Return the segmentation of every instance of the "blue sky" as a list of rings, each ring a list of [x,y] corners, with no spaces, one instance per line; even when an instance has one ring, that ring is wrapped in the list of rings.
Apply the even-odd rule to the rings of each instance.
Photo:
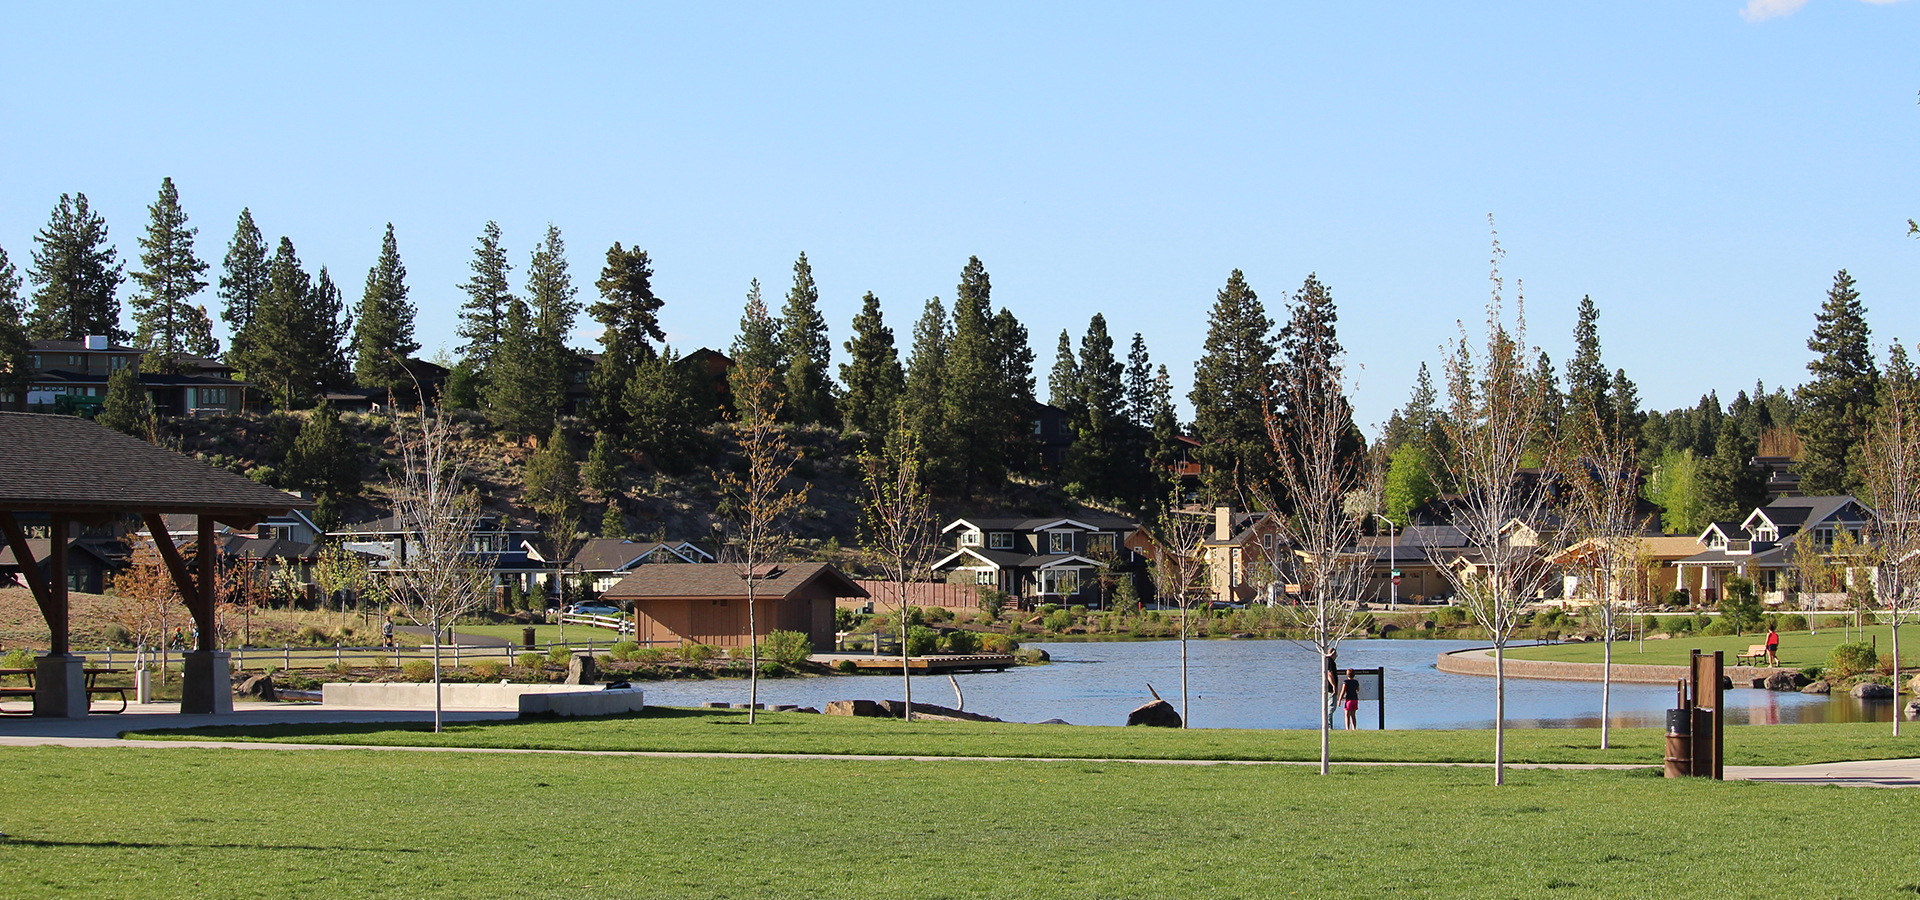
[[[1524,281],[1533,340],[1565,365],[1575,304],[1589,292],[1600,306],[1606,362],[1627,369],[1650,407],[1689,405],[1704,391],[1801,382],[1813,315],[1836,269],[1852,270],[1880,342],[1920,340],[1920,242],[1905,235],[1920,203],[1920,2],[1670,0],[1650,3],[1271,4],[1170,9],[1164,6],[693,5],[7,5],[0,23],[0,243],[24,271],[33,239],[61,192],[85,191],[129,259],[161,177],[172,176],[215,268],[243,205],[270,237],[290,236],[310,269],[326,263],[353,300],[388,220],[395,224],[428,352],[448,346],[473,243],[487,219],[499,221],[518,270],[548,221],[563,229],[584,299],[613,240],[650,251],[670,339],[683,350],[729,343],[751,277],[777,299],[801,250],[813,261],[837,355],[862,292],[875,291],[902,344],[926,297],[949,299],[968,255],[984,259],[995,293],[1031,328],[1042,394],[1056,336],[1102,311],[1121,341],[1138,330],[1185,392],[1214,294],[1234,267],[1243,269],[1275,318],[1309,271],[1331,285],[1356,373],[1356,410],[1369,430],[1404,400],[1419,361],[1436,361],[1457,320],[1477,323],[1487,292],[1488,214],[1497,218],[1509,278]]]

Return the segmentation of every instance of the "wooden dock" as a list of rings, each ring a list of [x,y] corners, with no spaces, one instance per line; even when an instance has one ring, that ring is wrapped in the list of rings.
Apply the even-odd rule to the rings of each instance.
[[[938,674],[986,671],[1000,671],[1018,664],[1012,654],[970,654],[966,655],[941,655],[912,657],[907,661],[909,669],[915,674]],[[825,653],[812,655],[809,661],[835,668],[841,661],[850,661],[859,669],[865,671],[900,671],[901,659],[897,656],[880,656],[858,653]]]

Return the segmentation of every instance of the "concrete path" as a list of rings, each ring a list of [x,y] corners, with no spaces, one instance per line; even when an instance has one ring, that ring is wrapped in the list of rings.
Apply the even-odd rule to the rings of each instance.
[[[431,711],[328,708],[318,705],[238,703],[232,715],[182,715],[176,702],[130,706],[123,715],[94,714],[80,719],[36,718],[16,715],[0,718],[0,747],[43,746],[167,749],[187,748],[271,751],[318,750],[454,753],[569,755],[604,757],[898,761],[957,761],[1124,762],[1161,765],[1264,765],[1315,766],[1315,761],[1201,760],[867,755],[835,754],[520,749],[516,748],[413,747],[315,743],[280,743],[214,740],[172,741],[119,739],[122,731],[185,728],[209,725],[245,726],[250,725],[320,723],[431,722]],[[1852,786],[1920,787],[1920,758],[1774,767],[1726,766],[1727,779]],[[1586,764],[1508,764],[1510,770],[1627,770],[1652,768],[1648,765]],[[469,722],[516,719],[515,711],[451,709],[443,712],[445,722]],[[1339,767],[1444,767],[1491,768],[1491,763],[1335,762]]]

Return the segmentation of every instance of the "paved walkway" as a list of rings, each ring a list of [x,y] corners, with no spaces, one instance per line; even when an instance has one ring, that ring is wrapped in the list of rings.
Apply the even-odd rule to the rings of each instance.
[[[1315,766],[1315,761],[1116,759],[812,754],[377,746],[318,743],[291,743],[207,740],[184,741],[128,740],[117,737],[122,731],[185,728],[209,725],[241,726],[275,724],[330,723],[431,722],[431,711],[327,708],[319,705],[237,703],[232,715],[182,715],[176,702],[130,706],[124,715],[95,714],[81,719],[39,718],[11,715],[0,719],[0,746],[60,746],[84,748],[215,749],[283,751],[300,750],[347,750],[401,752],[569,755],[605,757],[902,761],[959,761],[1126,762],[1163,765],[1266,765]],[[1920,758],[1774,767],[1726,766],[1727,779],[1785,783],[1920,788]],[[452,709],[443,712],[443,722],[468,722],[516,719],[515,711]],[[1650,769],[1649,765],[1586,764],[1508,764],[1509,769],[1598,770]],[[1337,766],[1491,768],[1491,763],[1335,762]]]

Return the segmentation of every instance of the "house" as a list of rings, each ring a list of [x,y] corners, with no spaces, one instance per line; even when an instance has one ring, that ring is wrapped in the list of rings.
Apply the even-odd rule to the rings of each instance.
[[[740,568],[730,565],[705,563],[682,565],[639,565],[601,596],[605,599],[632,608],[636,626],[636,640],[645,645],[695,643],[735,649],[749,645],[747,582]],[[865,591],[828,563],[783,563],[759,567],[755,572],[754,622],[758,641],[777,630],[806,633],[816,653],[828,651],[834,647],[834,612],[838,598],[867,596]]]
[[[1270,512],[1238,512],[1227,506],[1216,506],[1209,511],[1203,508],[1182,509],[1177,514],[1207,516],[1211,519],[1209,535],[1202,543],[1206,557],[1204,582],[1215,604],[1243,604],[1256,601],[1272,605],[1283,590],[1276,575],[1276,554],[1286,552],[1279,519]]]
[[[312,521],[305,510],[292,509],[260,519],[251,529],[236,529],[222,524],[215,532],[222,559],[246,559],[256,563],[260,574],[268,580],[286,578],[309,592],[313,590],[313,564],[318,560],[321,540],[325,532]],[[197,520],[192,515],[170,514],[161,517],[170,537],[177,547],[198,541]],[[143,526],[137,536],[143,545],[151,545],[152,537]]]
[[[1657,605],[1681,585],[1683,572],[1677,563],[1700,553],[1701,546],[1697,538],[1684,536],[1636,535],[1613,540],[1621,542],[1620,556],[1631,561],[1631,571],[1616,575],[1614,601],[1634,605]],[[1589,603],[1598,599],[1590,573],[1597,555],[1605,545],[1601,538],[1588,538],[1569,547],[1552,557],[1551,561],[1562,570],[1562,596],[1569,601]]]
[[[0,397],[0,402],[32,412],[91,415],[103,405],[110,376],[124,368],[139,370],[146,352],[139,348],[113,344],[106,336],[89,336],[83,340],[36,340],[29,343],[28,366],[30,380],[23,404],[18,398]],[[241,410],[247,383],[233,380],[231,368],[212,360],[183,354],[174,358],[178,374],[140,372],[139,381],[155,411],[162,416],[220,415]]]
[[[534,557],[527,546],[538,537],[538,528],[508,521],[499,516],[483,514],[475,519],[472,543],[468,551],[479,563],[492,571],[495,588],[503,587],[511,579],[523,592],[541,583],[551,583],[547,575],[555,569],[554,565]],[[411,546],[418,543],[418,529],[400,522],[395,516],[390,516],[346,526],[328,533],[346,548],[372,558],[371,571],[377,575],[404,567],[412,554]]]
[[[1454,592],[1452,583],[1441,569],[1455,561],[1473,554],[1463,531],[1453,525],[1441,524],[1410,525],[1395,533],[1361,537],[1355,551],[1367,554],[1367,579],[1361,595],[1370,603],[1390,603],[1396,596],[1400,602],[1423,603],[1451,598]],[[1391,578],[1396,570],[1402,579],[1396,590]]]
[[[451,374],[450,370],[435,363],[411,357],[400,362],[408,377],[395,389],[358,387],[324,393],[321,398],[341,412],[372,412],[391,404],[401,411],[411,411],[418,408],[423,398],[437,398]]]
[[[1102,593],[1097,574],[1118,571],[1130,578],[1144,569],[1145,556],[1129,542],[1140,526],[1130,519],[1104,516],[1078,516],[1074,517],[957,519],[943,529],[952,551],[933,564],[933,571],[953,584],[983,586],[1005,592],[1023,606],[1044,603],[1099,605]]]
[[[634,567],[645,564],[712,563],[717,561],[713,555],[689,541],[636,541],[616,539],[596,539],[586,542],[567,565],[568,571],[587,575],[592,581],[592,590],[603,594],[628,574]]]
[[[131,544],[129,537],[137,520],[113,518],[103,521],[84,524],[75,520],[67,523],[67,543],[68,557],[66,575],[68,591],[101,593],[111,586],[112,578],[131,563]],[[51,520],[45,513],[21,512],[18,517],[30,556],[42,571],[50,574]],[[0,584],[20,580],[21,570],[11,549],[7,547],[5,537],[0,535]]]
[[[1717,603],[1727,577],[1736,573],[1753,580],[1762,602],[1781,605],[1798,586],[1794,574],[1796,557],[1803,545],[1823,554],[1829,553],[1842,533],[1857,543],[1863,542],[1871,512],[1850,495],[1783,496],[1753,511],[1740,522],[1713,522],[1695,539],[1701,551],[1675,564],[1682,570],[1681,588],[1689,591],[1696,605]],[[1801,599],[1802,605],[1814,608],[1839,603],[1844,597],[1844,588],[1825,584]]]
[[[1076,437],[1067,412],[1057,407],[1036,402],[1030,407],[1029,414],[1034,423],[1033,442],[1041,471],[1056,473],[1063,471],[1068,452]]]

